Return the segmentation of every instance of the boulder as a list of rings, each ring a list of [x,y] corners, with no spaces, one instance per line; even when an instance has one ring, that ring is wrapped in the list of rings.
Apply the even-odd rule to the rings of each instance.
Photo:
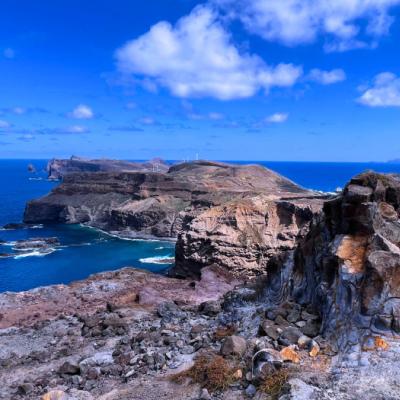
[[[242,337],[233,335],[225,339],[221,349],[221,354],[225,355],[226,356],[232,355],[237,356],[242,356],[245,352],[247,347],[247,343],[245,339]]]

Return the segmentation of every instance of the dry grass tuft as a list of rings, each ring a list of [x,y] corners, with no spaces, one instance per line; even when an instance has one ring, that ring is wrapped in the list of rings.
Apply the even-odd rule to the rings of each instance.
[[[206,355],[201,355],[195,359],[194,365],[188,370],[173,376],[172,380],[177,383],[183,383],[186,378],[190,378],[194,383],[197,383],[206,388],[212,392],[226,389],[234,380],[234,374],[237,368],[232,368],[224,358],[218,355],[204,354]]]
[[[270,375],[264,379],[264,381],[260,384],[259,389],[270,396],[275,400],[279,397],[282,391],[283,387],[287,382],[289,378],[289,374],[288,370],[284,369],[280,369]]]

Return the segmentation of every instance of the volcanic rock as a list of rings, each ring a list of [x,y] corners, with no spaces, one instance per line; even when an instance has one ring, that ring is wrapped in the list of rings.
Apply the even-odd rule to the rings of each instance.
[[[77,172],[112,172],[119,171],[166,172],[169,167],[163,160],[156,158],[143,163],[106,159],[89,159],[73,156],[69,159],[53,159],[48,162],[47,166],[48,178],[52,180],[58,180],[63,178],[67,174]]]
[[[222,267],[240,277],[265,273],[268,263],[283,251],[292,250],[298,239],[306,234],[314,213],[321,209],[323,198],[315,193],[304,189],[274,172],[260,166],[252,165],[243,166],[204,161],[173,165],[166,173],[154,172],[79,172],[65,175],[62,183],[47,196],[27,203],[24,220],[30,223],[48,222],[55,223],[83,223],[125,236],[147,238],[151,237],[178,238],[176,249],[176,264],[172,271],[174,275],[199,277],[201,268],[214,265]]]
[[[224,355],[236,355],[240,356],[243,355],[246,350],[247,344],[245,339],[241,337],[237,336],[231,336],[227,338],[226,339],[221,349],[221,353]]]

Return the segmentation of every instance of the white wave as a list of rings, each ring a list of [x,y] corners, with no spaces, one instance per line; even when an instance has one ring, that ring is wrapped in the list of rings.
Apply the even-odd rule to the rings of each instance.
[[[44,179],[41,177],[31,177],[27,179],[30,179],[28,180],[35,181],[40,181]]]
[[[42,224],[39,224],[35,225],[29,226],[29,229],[41,229],[45,226]]]
[[[16,246],[14,245],[18,242],[14,241],[9,241],[11,242],[7,242],[0,244],[3,246],[11,247]]]
[[[81,223],[80,222],[79,226],[97,231],[107,236],[119,239],[121,240],[139,242],[171,242],[171,243],[176,241],[176,239],[172,238],[156,238],[152,237],[146,238],[134,237],[130,237],[120,233],[116,233],[115,231],[110,232],[103,230],[100,228],[95,227]]]
[[[27,257],[36,256],[42,257],[50,254],[56,251],[57,249],[52,248],[45,251],[40,251],[36,250],[29,252],[27,252],[20,254],[14,256],[14,259],[19,259]]]
[[[166,248],[162,246],[160,247],[155,248],[155,250],[162,250]]]
[[[174,261],[174,257],[170,256],[155,256],[157,257],[152,257],[142,258],[138,260],[142,263],[151,264],[172,264]]]

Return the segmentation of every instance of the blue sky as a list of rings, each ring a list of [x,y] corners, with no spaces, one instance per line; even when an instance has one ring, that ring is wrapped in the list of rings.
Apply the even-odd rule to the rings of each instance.
[[[192,159],[196,157],[225,160],[371,161],[384,161],[400,157],[400,62],[399,49],[400,27],[400,0],[238,0],[211,0],[202,2],[189,0],[107,1],[45,0],[38,2],[26,0],[3,0],[1,4],[0,45],[0,158],[38,158],[80,156],[143,159],[159,156],[168,159]]]

